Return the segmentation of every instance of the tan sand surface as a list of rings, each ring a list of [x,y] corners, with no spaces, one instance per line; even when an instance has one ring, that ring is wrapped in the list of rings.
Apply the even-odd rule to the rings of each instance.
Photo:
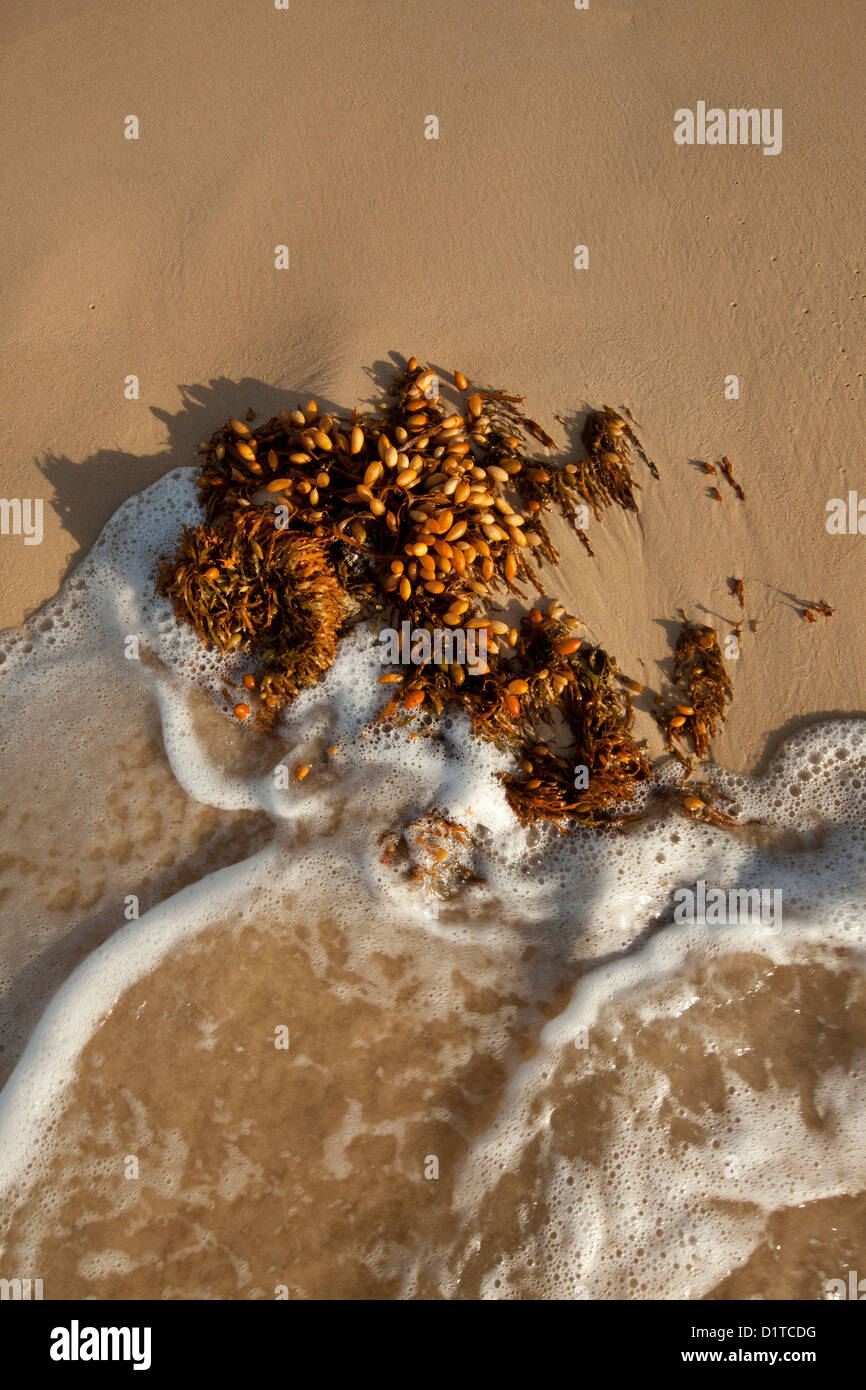
[[[862,486],[862,189],[863,107],[858,101],[866,12],[860,0],[747,0],[638,3],[596,0],[580,11],[568,0],[292,2],[285,12],[262,0],[155,1],[139,6],[51,0],[6,9],[0,23],[5,154],[0,481],[3,497],[45,498],[44,543],[0,535],[0,625],[14,625],[52,594],[122,500],[176,465],[192,462],[195,443],[241,408],[266,414],[300,394],[345,407],[380,395],[392,354],[415,354],[448,372],[458,366],[473,382],[525,391],[528,409],[546,424],[603,403],[631,408],[662,474],[658,484],[642,471],[642,513],[591,527],[594,561],[562,530],[571,559],[556,587],[628,672],[656,690],[667,666],[675,610],[726,623],[740,615],[726,580],[744,578],[747,618],[760,620],[731,669],[736,703],[715,756],[733,767],[754,764],[782,731],[807,716],[866,709],[861,537],[826,534],[826,501]],[[760,147],[676,145],[673,112],[698,103],[783,109],[782,153],[765,157]],[[694,461],[730,455],[748,498],[743,504],[723,482],[720,505]],[[811,626],[800,616],[803,600],[834,604],[836,617]],[[725,376],[739,376],[740,400],[725,400]],[[274,247],[289,247],[289,269],[274,269]],[[140,399],[124,399],[127,375],[139,376]],[[140,139],[124,139],[126,116],[139,117]],[[588,246],[589,268],[574,269],[575,246]],[[439,140],[424,138],[427,116],[439,117]]]

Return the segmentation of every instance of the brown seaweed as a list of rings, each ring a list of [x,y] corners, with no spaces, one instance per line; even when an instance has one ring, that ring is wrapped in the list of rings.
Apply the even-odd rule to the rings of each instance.
[[[674,741],[681,742],[690,739],[697,757],[704,758],[708,750],[710,738],[716,734],[724,721],[731,696],[731,688],[719,646],[716,632],[710,627],[692,624],[685,618],[676,648],[673,680],[685,686],[685,695],[681,703],[672,704],[656,716],[666,735],[666,747],[673,748]]]
[[[379,617],[432,637],[445,629],[485,630],[486,650],[483,661],[435,659],[385,672],[382,720],[434,719],[448,707],[466,711],[476,734],[512,752],[519,771],[504,777],[507,801],[522,820],[593,825],[620,823],[651,772],[646,754],[633,738],[630,688],[621,689],[615,659],[573,633],[578,621],[556,603],[531,608],[515,626],[496,612],[528,584],[543,595],[542,566],[558,560],[543,520],[554,507],[573,523],[581,498],[599,515],[610,504],[637,511],[631,465],[636,454],[657,478],[629,419],[606,407],[590,413],[582,432],[588,458],[566,463],[532,456],[534,445],[555,452],[553,437],[522,410],[523,398],[503,390],[474,390],[456,373],[466,403],[460,411],[442,401],[438,375],[412,358],[394,380],[388,402],[378,412],[323,413],[313,400],[253,427],[254,411],[230,420],[204,444],[199,487],[206,519],[182,533],[175,558],[162,565],[157,585],[204,643],[249,657],[242,684],[252,704],[235,704],[235,713],[268,729],[298,692],[318,682],[334,660],[340,636],[359,618]],[[711,695],[718,677],[699,678],[697,664],[678,649],[678,660],[696,691],[689,729],[699,753],[721,715]]]

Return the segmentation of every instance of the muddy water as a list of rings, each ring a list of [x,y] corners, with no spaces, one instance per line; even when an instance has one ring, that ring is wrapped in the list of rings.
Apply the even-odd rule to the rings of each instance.
[[[397,927],[358,961],[344,931],[292,905],[285,918],[222,923],[127,990],[83,1049],[68,1100],[56,1122],[56,1155],[12,1221],[3,1265],[41,1271],[48,1297],[167,1298],[616,1297],[823,1297],[826,1281],[864,1263],[863,1195],[775,1205],[755,1200],[770,1174],[794,1198],[828,1182],[837,1138],[826,1076],[854,1068],[866,1045],[866,991],[861,974],[830,954],[823,964],[774,966],[758,953],[731,956],[710,970],[695,962],[678,974],[676,1002],[660,986],[605,1010],[588,1046],[570,1048],[537,1087],[507,1167],[484,1162],[484,1144],[505,1104],[508,1078],[534,1052],[540,1027],[558,1000],[531,996],[518,959],[507,973],[482,948],[429,952]],[[697,1001],[677,1017],[668,1011],[687,990]]]

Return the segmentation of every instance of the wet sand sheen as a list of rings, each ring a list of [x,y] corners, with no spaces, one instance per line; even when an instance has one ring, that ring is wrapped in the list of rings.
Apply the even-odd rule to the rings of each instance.
[[[50,995],[74,968],[133,914],[139,915],[214,869],[244,859],[270,835],[270,821],[257,813],[222,811],[188,797],[175,779],[165,752],[158,713],[152,702],[143,698],[138,663],[106,672],[104,657],[97,663],[81,662],[55,691],[40,690],[38,678],[18,693],[29,712],[26,728],[11,718],[3,743],[4,778],[14,793],[2,813],[4,846],[0,864],[0,900],[4,916],[0,945],[0,976],[4,995],[0,1026],[0,1087],[5,1082]],[[190,721],[228,767],[251,773],[262,750],[254,739],[228,750],[223,722],[204,694],[190,702]]]
[[[517,1166],[490,1182],[472,1223],[455,1197],[455,1180],[473,1164],[471,1145],[495,1119],[510,1071],[536,1050],[538,1029],[558,1002],[532,997],[518,960],[508,973],[482,949],[434,952],[412,932],[397,932],[361,961],[335,923],[298,921],[290,912],[284,921],[219,926],[126,992],[83,1052],[72,1095],[60,1121],[64,1139],[45,1182],[13,1217],[4,1263],[39,1269],[48,1297],[247,1298],[535,1297],[590,1295],[567,1273],[580,1251],[567,1252],[563,1215],[571,1210],[579,1230],[584,1166],[602,1174],[609,1202],[636,1206],[634,1237],[591,1296],[657,1296],[658,1274],[647,1275],[645,1251],[660,1239],[670,1252],[670,1296],[688,1296],[713,1252],[704,1242],[716,1222],[738,1230],[744,1265],[707,1296],[823,1298],[825,1282],[866,1258],[866,1236],[850,1222],[864,1193],[769,1213],[742,1196],[734,1153],[723,1190],[711,1178],[694,1211],[686,1200],[680,1213],[695,1223],[678,1248],[649,1187],[635,1200],[634,1167],[621,1152],[617,1105],[628,1104],[643,1165],[663,1171],[681,1151],[735,1146],[726,1134],[728,1069],[759,1097],[775,1086],[792,1089],[805,1127],[819,1133],[825,1123],[818,1094],[825,1067],[849,1067],[866,1043],[866,988],[855,969],[775,967],[759,955],[732,956],[713,969],[694,966],[685,979],[701,1001],[671,1026],[671,1014],[647,1019],[644,1000],[633,998],[608,1011],[589,1051],[566,1055],[534,1099],[537,1131],[524,1134]],[[560,1209],[547,1196],[555,1168],[573,1173],[573,1203]],[[281,1027],[288,1029],[288,1047],[274,1046]],[[771,1138],[763,1161],[777,1162]]]

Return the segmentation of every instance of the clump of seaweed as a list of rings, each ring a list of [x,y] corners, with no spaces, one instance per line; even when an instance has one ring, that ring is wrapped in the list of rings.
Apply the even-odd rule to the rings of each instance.
[[[454,895],[468,885],[485,882],[467,860],[472,858],[474,843],[467,827],[435,809],[426,815],[387,833],[383,838],[380,861],[391,869],[402,871],[412,883],[423,883],[429,891],[444,899]]]
[[[273,711],[304,688],[316,684],[334,660],[338,634],[350,607],[349,596],[339,581],[322,539],[275,528],[269,515],[257,510],[242,510],[238,516],[219,516],[214,523],[183,530],[176,560],[162,566],[159,582],[161,593],[173,600],[176,618],[188,623],[206,645],[216,645],[223,653],[254,644],[264,668],[257,688],[265,709]]]
[[[742,487],[734,478],[731,463],[727,456],[724,456],[719,465],[719,469],[735,492],[740,500],[745,500],[745,493]]]
[[[685,813],[693,820],[697,820],[726,829],[739,828],[742,824],[755,825],[763,823],[757,820],[740,821],[713,805],[709,798],[713,794],[718,795],[717,791],[712,792],[703,788],[706,800],[693,795],[687,795],[683,797],[681,805]]]
[[[322,413],[314,400],[253,427],[254,414],[231,419],[204,444],[199,488],[206,519],[181,535],[176,557],[160,567],[159,588],[204,643],[249,656],[245,701],[234,705],[236,715],[270,729],[288,700],[319,680],[333,662],[340,636],[360,618],[383,617],[429,639],[431,655],[383,674],[388,696],[380,719],[436,718],[447,706],[467,713],[475,733],[512,752],[521,771],[505,778],[507,799],[521,820],[594,825],[620,823],[651,769],[632,734],[630,693],[619,689],[614,658],[573,635],[577,621],[559,604],[531,608],[517,625],[496,614],[506,600],[522,598],[526,583],[544,595],[541,567],[558,559],[543,520],[554,507],[572,521],[581,497],[599,513],[611,503],[636,511],[630,464],[633,448],[657,477],[628,420],[607,407],[590,415],[583,430],[588,459],[563,464],[531,457],[534,444],[555,451],[554,439],[522,410],[523,398],[501,390],[472,390],[460,372],[454,376],[466,402],[460,411],[443,402],[439,378],[412,357],[392,385],[389,403],[376,412]],[[438,652],[433,639],[457,628],[485,639],[482,659]]]
[[[646,457],[631,425],[627,420],[609,407],[591,412],[584,425],[583,440],[588,456],[574,465],[574,487],[592,508],[596,520],[600,520],[603,509],[615,504],[625,510],[638,511],[634,490],[639,487],[631,473],[631,450],[633,445],[647,463],[654,476],[658,477],[658,470]]]
[[[565,730],[554,751],[538,737],[525,739],[520,754],[520,773],[504,777],[508,803],[523,821],[545,819],[563,823],[570,819],[593,826],[611,818],[619,804],[629,801],[650,775],[648,760],[629,732],[632,714],[629,693],[618,690],[616,660],[598,646],[590,646],[571,636],[560,605],[552,605],[546,616],[534,608],[523,621],[518,649],[521,668],[530,679],[517,682],[525,686],[526,712],[536,733],[542,721],[552,725],[554,707]]]
[[[732,576],[728,580],[729,591],[732,596],[737,598],[741,609],[744,609],[744,580]]]
[[[716,632],[713,628],[690,623],[683,614],[683,627],[677,642],[673,675],[674,681],[685,685],[686,696],[683,702],[669,706],[656,716],[666,736],[666,747],[673,748],[675,742],[690,738],[697,756],[702,759],[707,753],[710,739],[718,731],[726,716],[726,709],[731,697],[731,685],[725,670]],[[685,762],[679,750],[673,751]]]
[[[819,614],[828,617],[834,616],[836,610],[822,600],[822,601],[810,604],[803,609],[803,616],[808,622],[812,623],[816,622],[816,615]]]

